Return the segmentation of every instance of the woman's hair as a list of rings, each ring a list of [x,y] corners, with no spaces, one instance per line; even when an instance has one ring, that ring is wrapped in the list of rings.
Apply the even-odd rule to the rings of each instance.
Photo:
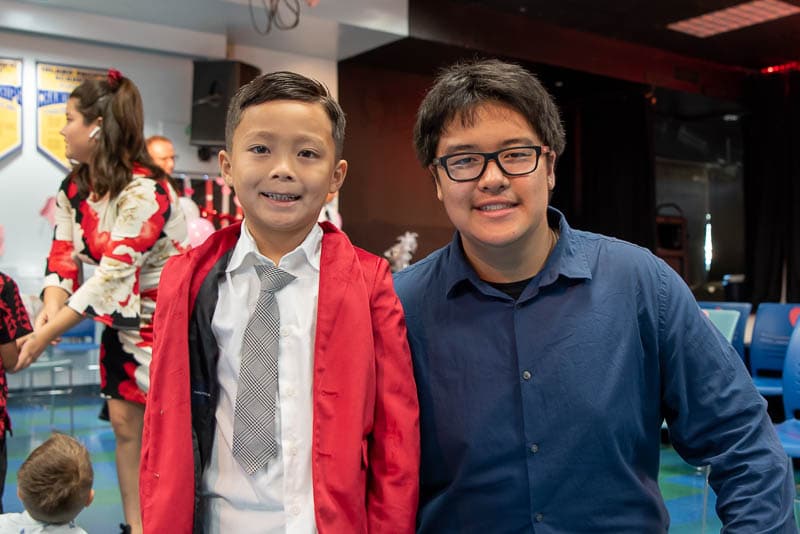
[[[31,517],[41,522],[61,524],[73,520],[88,503],[93,483],[93,471],[88,451],[85,447],[72,437],[55,432],[49,439],[31,452],[18,471],[17,481],[21,500]]]
[[[88,164],[81,164],[74,173],[80,195],[85,196],[91,191],[102,197],[107,193],[114,199],[131,180],[134,163],[151,170],[151,178],[158,179],[164,177],[163,171],[155,165],[147,152],[143,130],[144,122],[141,95],[133,82],[112,69],[106,79],[88,79],[73,90],[69,98],[76,98],[76,107],[87,125],[98,118],[103,118],[96,138],[97,145]]]

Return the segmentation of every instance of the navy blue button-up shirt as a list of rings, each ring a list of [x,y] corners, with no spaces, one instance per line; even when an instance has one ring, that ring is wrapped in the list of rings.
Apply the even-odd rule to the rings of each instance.
[[[792,517],[794,490],[790,464],[766,415],[765,402],[754,388],[740,357],[703,315],[687,287],[670,267],[642,248],[615,239],[571,229],[561,214],[550,208],[550,225],[560,229],[560,238],[542,270],[531,280],[517,301],[478,278],[463,254],[458,234],[450,244],[395,275],[395,285],[405,311],[420,401],[422,449],[421,488],[418,533],[653,533],[666,531],[670,521],[657,484],[662,419],[667,419],[676,450],[692,465],[712,464],[710,483],[718,496],[718,513],[731,532],[796,532]]]

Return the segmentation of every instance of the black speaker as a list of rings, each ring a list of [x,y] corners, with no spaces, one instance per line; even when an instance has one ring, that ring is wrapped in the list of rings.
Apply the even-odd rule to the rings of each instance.
[[[198,146],[225,147],[225,122],[228,105],[230,100],[238,89],[258,76],[261,72],[257,67],[237,61],[229,60],[217,61],[194,61],[194,68],[190,144]]]

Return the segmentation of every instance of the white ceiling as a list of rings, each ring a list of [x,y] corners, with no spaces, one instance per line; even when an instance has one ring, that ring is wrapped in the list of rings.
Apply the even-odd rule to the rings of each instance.
[[[174,35],[170,42],[188,38],[203,39],[219,39],[227,45],[258,47],[334,60],[340,60],[377,47],[408,35],[408,0],[322,0],[313,8],[308,6],[305,0],[299,0],[301,10],[299,27],[290,30],[273,29],[267,36],[257,33],[251,20],[250,0],[0,0],[0,28],[37,33],[53,34],[92,41],[113,41],[113,37],[102,32],[100,26],[119,28],[122,23],[147,34],[141,41],[141,48],[157,48],[148,36],[161,32]],[[201,48],[162,44],[166,51],[191,55],[221,55]],[[265,0],[252,0],[253,13],[262,30],[266,25]],[[283,6],[284,19],[292,19],[291,13]],[[79,32],[76,23],[89,22],[82,28]],[[138,46],[124,40],[119,45]]]

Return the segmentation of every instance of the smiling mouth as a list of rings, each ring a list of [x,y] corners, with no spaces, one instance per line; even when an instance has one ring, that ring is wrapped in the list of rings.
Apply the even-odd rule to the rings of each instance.
[[[490,204],[478,207],[478,211],[487,211],[485,212],[493,211],[497,211],[513,207],[512,203],[499,203],[495,204]]]
[[[300,199],[300,195],[285,194],[271,193],[262,193],[260,194],[272,200],[283,202],[295,201]]]

